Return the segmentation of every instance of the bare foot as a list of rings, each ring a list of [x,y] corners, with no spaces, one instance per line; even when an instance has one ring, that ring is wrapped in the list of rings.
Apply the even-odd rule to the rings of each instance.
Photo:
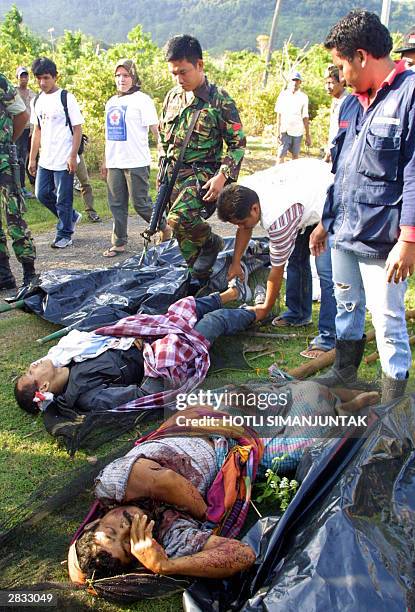
[[[314,359],[326,353],[327,351],[317,348],[310,348],[301,352],[300,355],[306,358],[310,359]]]
[[[377,392],[363,392],[358,395],[349,401],[341,404],[341,409],[348,412],[356,412],[360,411],[366,407],[376,405],[380,400],[380,394]]]

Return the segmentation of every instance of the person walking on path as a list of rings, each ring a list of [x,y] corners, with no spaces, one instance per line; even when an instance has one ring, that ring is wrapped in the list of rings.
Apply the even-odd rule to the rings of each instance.
[[[36,177],[35,191],[37,199],[57,217],[56,236],[51,244],[52,248],[64,249],[72,245],[72,235],[82,215],[73,209],[73,181],[79,159],[78,152],[81,142],[83,117],[75,97],[57,86],[57,66],[51,59],[43,57],[35,60],[31,66],[42,93],[32,101],[31,123],[34,125],[29,162],[29,173]],[[36,160],[40,149],[39,161]]]

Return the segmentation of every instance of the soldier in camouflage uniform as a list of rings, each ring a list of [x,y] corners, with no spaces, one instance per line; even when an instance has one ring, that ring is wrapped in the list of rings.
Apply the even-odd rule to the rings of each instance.
[[[180,154],[181,146],[196,108],[202,108],[185,152],[183,163],[170,200],[167,219],[193,277],[201,279],[208,278],[217,256],[223,245],[222,239],[212,232],[210,225],[205,221],[209,208],[212,212],[218,195],[227,181],[236,181],[244,154],[246,141],[237,109],[234,102],[227,92],[208,81],[204,73],[202,50],[198,41],[189,35],[173,37],[168,43],[166,54],[169,70],[178,83],[166,96],[159,125],[161,154],[169,163],[169,174]],[[225,141],[227,149],[225,156],[222,148]]]
[[[22,210],[24,203],[20,188],[20,184],[12,170],[10,156],[10,147],[23,131],[28,117],[25,105],[13,86],[4,76],[0,73],[0,202],[4,210],[8,230],[16,257],[23,267],[23,285],[29,284],[35,277],[34,261],[36,256],[35,247],[29,231],[22,215]],[[1,224],[1,215],[0,218],[0,289],[10,289],[16,287],[15,280],[10,268],[6,236]]]

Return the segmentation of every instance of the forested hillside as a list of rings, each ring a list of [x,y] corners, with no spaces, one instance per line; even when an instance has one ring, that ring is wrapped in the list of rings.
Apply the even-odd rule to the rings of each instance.
[[[49,28],[54,28],[54,36],[62,34],[64,29],[79,30],[102,41],[112,43],[125,40],[127,32],[140,23],[158,45],[162,45],[171,35],[184,32],[191,33],[199,37],[204,47],[214,54],[219,54],[225,50],[256,49],[256,35],[269,32],[275,0],[124,0],[120,3],[115,3],[111,0],[47,0],[46,6],[43,0],[16,0],[15,4],[23,13],[25,23],[36,32],[46,35]],[[361,6],[380,13],[382,0],[282,0],[279,24],[277,46],[292,33],[294,44],[301,46],[306,42],[314,43],[322,40],[332,24],[354,6]],[[415,2],[411,0],[393,0],[390,26],[393,31],[405,31],[415,20]],[[10,9],[11,3],[7,0],[0,0],[0,12],[2,16]]]

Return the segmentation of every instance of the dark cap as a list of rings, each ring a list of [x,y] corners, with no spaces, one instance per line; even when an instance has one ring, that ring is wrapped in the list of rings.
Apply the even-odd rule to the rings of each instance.
[[[409,51],[415,51],[415,26],[412,26],[412,27],[404,36],[402,47],[395,49],[394,48],[394,52],[399,53],[403,53]]]

